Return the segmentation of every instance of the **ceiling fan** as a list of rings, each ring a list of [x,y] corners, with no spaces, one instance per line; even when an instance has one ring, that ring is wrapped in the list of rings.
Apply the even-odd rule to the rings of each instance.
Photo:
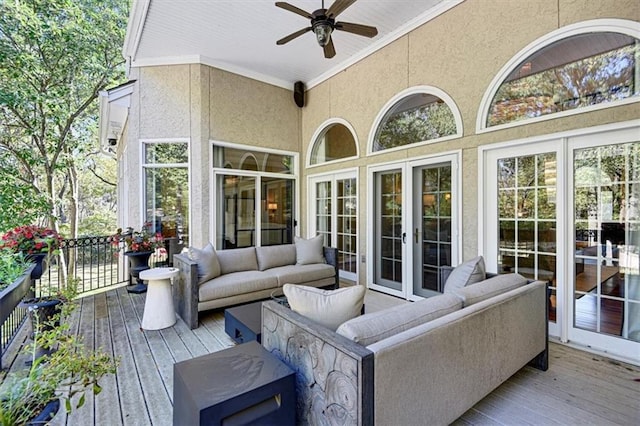
[[[295,32],[277,41],[276,45],[283,45],[309,31],[314,32],[319,44],[324,50],[324,54],[325,58],[332,58],[336,54],[331,35],[334,30],[343,31],[371,38],[377,35],[379,31],[374,27],[360,24],[345,22],[335,22],[337,16],[353,4],[357,0],[337,0],[327,9],[324,8],[324,0],[322,0],[322,8],[310,13],[303,10],[286,2],[275,2],[276,6],[305,17],[311,21],[311,26]]]

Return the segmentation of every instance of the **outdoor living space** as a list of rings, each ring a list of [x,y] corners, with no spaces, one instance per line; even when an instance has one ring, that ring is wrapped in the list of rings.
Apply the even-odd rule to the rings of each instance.
[[[98,396],[88,395],[85,406],[76,410],[67,419],[62,408],[51,424],[114,425],[172,425],[173,363],[229,348],[235,344],[224,332],[224,316],[222,310],[210,311],[201,315],[199,328],[191,330],[180,318],[173,327],[157,331],[142,330],[141,326],[146,294],[130,294],[122,287],[82,298],[72,327],[84,336],[87,347],[101,347],[121,360],[116,375],[104,377],[100,383],[104,389]],[[640,368],[558,344],[550,343],[549,370],[545,372],[526,366],[462,416],[455,424],[530,424],[535,425],[566,424],[630,425],[636,423],[640,412]],[[24,367],[24,355],[15,356],[20,342],[26,340],[29,326],[25,325],[17,339],[3,358],[3,364],[13,370]],[[364,300],[367,311],[407,302],[369,290]],[[424,363],[429,364],[427,353]]]

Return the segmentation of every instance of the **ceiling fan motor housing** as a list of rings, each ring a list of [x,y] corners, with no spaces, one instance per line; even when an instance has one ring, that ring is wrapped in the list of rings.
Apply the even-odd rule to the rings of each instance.
[[[312,29],[316,36],[319,45],[323,47],[326,46],[330,39],[331,34],[335,27],[335,20],[326,16],[326,9],[320,9],[313,12],[313,17],[311,22]]]

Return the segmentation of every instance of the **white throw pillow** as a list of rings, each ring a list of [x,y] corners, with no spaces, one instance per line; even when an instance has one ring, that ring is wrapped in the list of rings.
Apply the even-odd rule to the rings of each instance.
[[[360,315],[364,301],[366,289],[364,285],[359,285],[331,290],[324,290],[313,287],[291,284],[284,284],[283,291],[292,310],[334,331],[343,323]]]
[[[198,283],[200,284],[220,276],[221,272],[220,264],[214,246],[210,243],[202,249],[198,249],[191,247],[189,249],[189,258],[197,263],[198,275]]]
[[[308,240],[295,236],[296,258],[296,263],[299,265],[321,263],[325,263],[325,260],[323,250],[324,236],[320,235]]]
[[[445,284],[444,293],[450,292],[456,289],[462,288],[468,285],[476,283],[485,280],[486,276],[486,272],[484,260],[482,256],[474,258],[455,267],[449,276]]]

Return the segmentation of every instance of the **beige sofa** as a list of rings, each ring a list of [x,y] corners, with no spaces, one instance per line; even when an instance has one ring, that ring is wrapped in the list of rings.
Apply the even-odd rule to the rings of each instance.
[[[516,274],[496,276],[438,296],[361,316],[344,323],[334,332],[274,302],[263,303],[262,344],[296,371],[298,422],[302,424],[415,425],[445,425],[451,423],[530,361],[537,368],[546,370],[548,359],[547,295],[546,284],[540,281],[530,282]]]
[[[319,247],[322,253],[316,263],[298,264],[295,244],[233,249],[218,251],[216,256],[219,263],[219,273],[215,278],[203,280],[199,276],[197,261],[192,259],[187,253],[174,255],[174,266],[180,270],[173,287],[173,295],[176,311],[191,329],[198,328],[198,313],[207,310],[235,305],[268,298],[272,295],[282,295],[282,287],[284,283],[301,284],[316,287],[338,287],[337,248]]]

